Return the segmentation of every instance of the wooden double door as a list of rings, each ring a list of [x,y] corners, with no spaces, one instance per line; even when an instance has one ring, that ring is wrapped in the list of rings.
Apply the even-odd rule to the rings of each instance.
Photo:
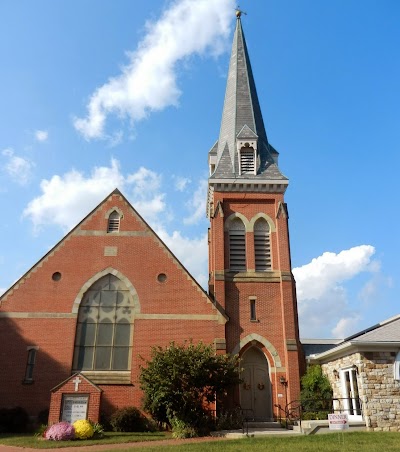
[[[241,366],[243,370],[241,376],[243,381],[240,387],[240,399],[241,407],[244,411],[246,416],[259,420],[272,420],[271,380],[270,380],[268,363],[263,353],[256,347],[252,347],[243,354],[242,359]]]

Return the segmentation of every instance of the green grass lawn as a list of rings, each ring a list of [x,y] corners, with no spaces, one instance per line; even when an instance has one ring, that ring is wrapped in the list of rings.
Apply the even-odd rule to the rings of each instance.
[[[92,440],[58,441],[50,441],[36,438],[33,434],[0,434],[0,445],[4,445],[42,449],[63,448],[70,447],[93,446],[99,444],[103,445],[110,444],[114,444],[144,441],[150,441],[168,439],[172,436],[168,433],[163,432],[149,433],[134,433],[106,432],[104,438]],[[94,447],[92,451],[96,451]]]
[[[344,434],[335,433],[307,436],[293,436],[273,435],[261,438],[246,438],[238,440],[229,440],[204,442],[190,444],[186,443],[170,446],[166,445],[161,447],[161,452],[183,451],[194,452],[269,452],[273,451],[280,452],[299,452],[303,451],[310,452],[377,452],[400,451],[400,433],[392,432],[353,432]],[[102,444],[110,444],[109,452],[113,450],[111,443],[120,443],[157,440],[171,438],[168,434],[160,433],[148,434],[107,433],[106,437],[100,440],[74,441],[65,442],[41,441],[31,436],[0,435],[0,444],[16,446],[42,448],[53,448]],[[139,452],[160,452],[160,446],[154,447],[150,442],[147,446],[123,449],[124,451]],[[93,452],[97,449],[93,446]]]

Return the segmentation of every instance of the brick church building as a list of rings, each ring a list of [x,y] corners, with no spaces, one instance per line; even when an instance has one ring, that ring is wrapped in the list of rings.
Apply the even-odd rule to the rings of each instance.
[[[142,356],[149,359],[151,346],[166,346],[172,341],[179,343],[189,340],[213,344],[217,353],[240,354],[243,382],[233,395],[232,404],[248,410],[255,418],[269,420],[279,416],[277,405],[285,406],[286,401],[298,399],[303,359],[299,337],[295,283],[291,270],[287,207],[283,197],[289,181],[278,168],[278,153],[268,142],[238,11],[234,36],[219,138],[208,154],[210,175],[207,202],[207,213],[209,220],[209,289],[206,293],[117,188],[108,196],[38,262],[0,297],[0,408],[23,407],[32,417],[50,406],[50,422],[62,419],[63,398],[86,395],[86,415],[94,420],[100,411],[108,413],[122,406],[141,406],[141,393],[138,381]]]

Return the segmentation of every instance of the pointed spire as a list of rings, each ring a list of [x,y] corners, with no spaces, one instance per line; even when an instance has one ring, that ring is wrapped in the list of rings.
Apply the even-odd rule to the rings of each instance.
[[[215,166],[214,178],[225,177],[237,177],[240,173],[238,153],[239,141],[250,141],[255,143],[257,164],[257,170],[253,177],[266,177],[265,170],[272,165],[275,176],[282,177],[276,164],[275,160],[278,154],[269,144],[266,133],[259,102],[241,22],[242,11],[236,10],[236,28],[234,34],[229,69],[220,132],[218,143],[210,153],[210,158]]]

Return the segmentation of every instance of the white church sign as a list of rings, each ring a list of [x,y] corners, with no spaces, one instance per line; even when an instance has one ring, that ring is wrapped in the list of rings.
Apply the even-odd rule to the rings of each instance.
[[[62,416],[62,420],[73,424],[76,420],[87,419],[88,400],[88,396],[63,395]]]

